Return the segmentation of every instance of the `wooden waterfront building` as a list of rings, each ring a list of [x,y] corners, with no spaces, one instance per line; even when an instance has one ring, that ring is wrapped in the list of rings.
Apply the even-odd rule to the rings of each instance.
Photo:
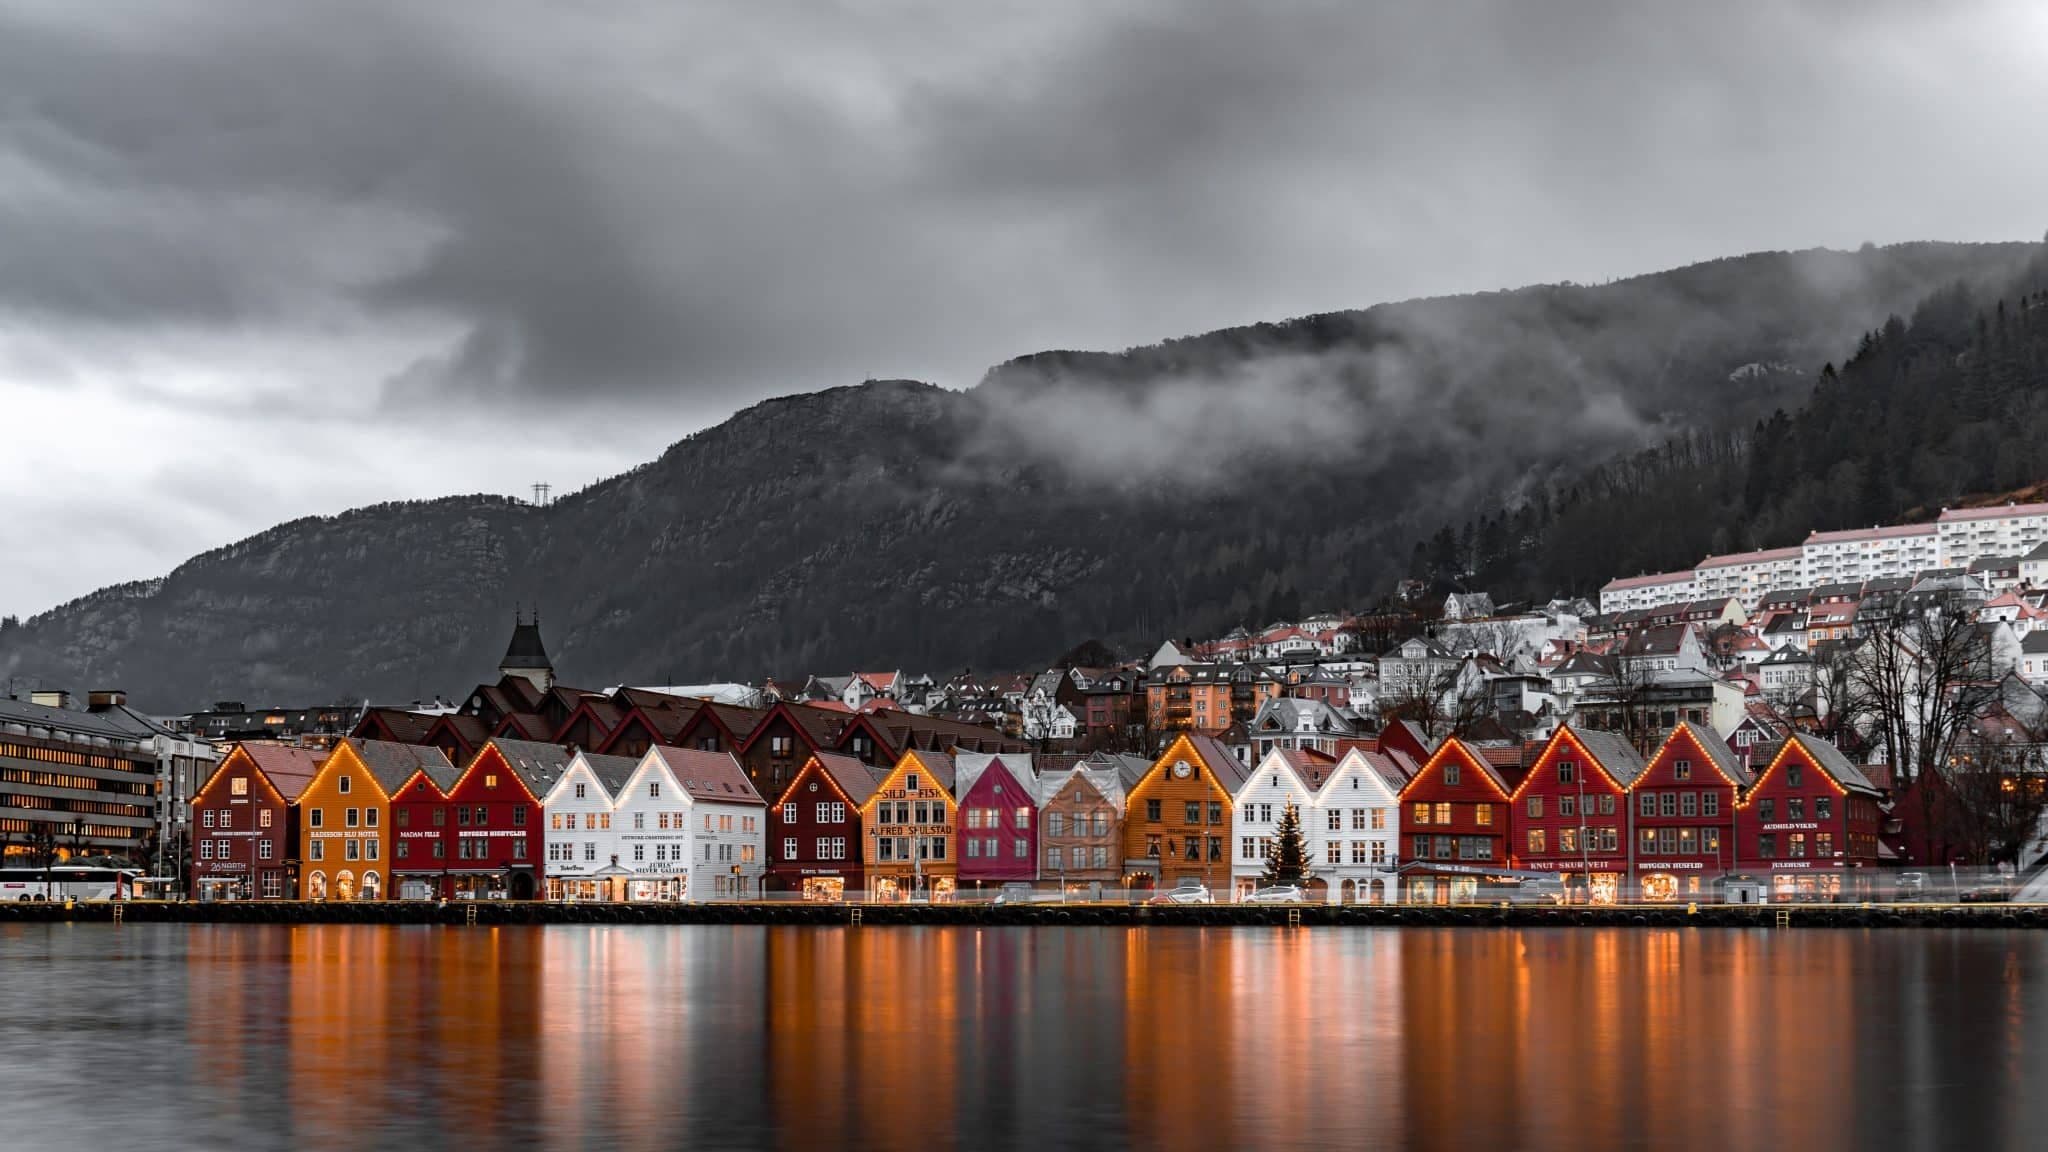
[[[1401,898],[1408,903],[1459,903],[1477,899],[1479,881],[1508,867],[1509,808],[1513,787],[1487,759],[1461,739],[1452,736],[1441,743],[1401,791],[1401,841],[1406,850],[1401,872]]]
[[[1627,740],[1614,733],[1558,727],[1527,774],[1510,795],[1510,854],[1516,869],[1559,873],[1569,902],[1611,904],[1621,898],[1629,872],[1629,791],[1643,771],[1644,759]]]
[[[545,843],[542,799],[567,767],[572,755],[560,745],[496,737],[485,743],[447,794],[447,805],[452,814],[446,827],[454,842],[453,858],[449,862],[450,889],[457,896],[498,899],[534,899],[542,893],[542,853]]]
[[[327,754],[321,750],[260,743],[236,743],[192,801],[195,845],[191,891],[200,899],[286,899],[296,894],[290,863],[299,851],[296,805]]]
[[[811,754],[768,812],[768,885],[770,892],[799,893],[808,901],[834,901],[865,895],[865,807],[880,779],[877,772],[853,757],[828,751]]]
[[[861,813],[866,832],[862,855],[869,899],[881,901],[913,899],[950,900],[958,886],[957,840],[954,835],[957,806],[952,795],[956,771],[950,756],[939,753],[915,750],[906,752],[879,781]]]
[[[1736,863],[1735,824],[1738,803],[1750,780],[1738,754],[1709,727],[1686,719],[1672,729],[1631,788],[1633,862],[1640,898],[1651,902],[1720,900],[1718,884]]]
[[[448,766],[439,748],[353,738],[338,742],[303,790],[295,807],[298,849],[293,858],[299,876],[298,897],[309,900],[380,900],[391,894],[392,828],[389,816],[390,797],[413,775],[430,765]]]
[[[1038,874],[1039,818],[1038,787],[1031,756],[1020,753],[999,754],[961,753],[954,755],[959,823],[954,831],[959,845],[958,876],[962,890],[997,889],[1007,883],[1034,883]]]
[[[449,869],[454,857],[454,842],[451,833],[452,810],[447,796],[462,774],[443,755],[439,760],[424,761],[390,793],[391,852],[392,887],[396,898],[412,900],[449,899],[454,893]]]
[[[1796,732],[1764,757],[1764,767],[1738,806],[1736,820],[1737,872],[1766,879],[1766,897],[1779,903],[1869,899],[1876,886],[1881,792],[1833,744],[1815,735]]]
[[[1233,833],[1234,796],[1246,781],[1247,769],[1224,744],[1210,736],[1180,733],[1127,793],[1123,838],[1125,886],[1131,888],[1174,887],[1184,882],[1198,882],[1220,898],[1227,898],[1231,883],[1229,840]]]

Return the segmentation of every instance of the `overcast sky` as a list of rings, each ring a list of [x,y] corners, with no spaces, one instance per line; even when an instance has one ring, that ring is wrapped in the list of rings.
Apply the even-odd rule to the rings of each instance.
[[[2048,160],[2038,115],[2048,104],[2048,5],[2017,4],[1117,3],[535,2],[153,3],[0,0],[0,613],[30,614],[107,583],[163,574],[184,558],[286,519],[380,500],[589,483],[761,397],[894,375],[966,388],[994,361],[1048,347],[1116,348],[1223,326],[1412,297],[1560,280],[1595,281],[1743,251],[1920,239],[2038,239],[2048,227]]]

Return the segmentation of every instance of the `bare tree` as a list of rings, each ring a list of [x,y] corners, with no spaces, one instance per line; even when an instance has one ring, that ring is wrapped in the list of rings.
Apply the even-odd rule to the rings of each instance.
[[[1903,787],[1945,766],[1997,697],[1997,681],[1991,674],[1990,646],[1979,628],[1962,612],[1939,608],[1898,613],[1872,630],[1854,656],[1842,708],[1854,707],[1873,730],[1898,783]]]
[[[1609,657],[1608,672],[1592,686],[1590,704],[1606,714],[1606,728],[1621,736],[1645,756],[1652,752],[1664,733],[1659,720],[1659,711],[1653,698],[1656,681],[1655,671],[1645,661],[1633,661],[1618,654]]]
[[[1981,864],[2018,863],[2040,835],[2040,821],[2048,806],[2048,788],[2044,788],[2044,755],[2040,745],[2016,741],[1973,739],[1961,747],[1942,775],[1939,831],[1947,844],[1961,851],[1966,859]],[[1921,784],[1924,791],[1934,777]]]
[[[1383,679],[1378,700],[1382,724],[1403,720],[1412,721],[1432,740],[1467,734],[1488,712],[1487,702],[1482,693],[1461,691],[1459,681],[1465,662],[1459,661],[1433,671],[1426,664],[1422,674],[1398,677],[1392,684]]]

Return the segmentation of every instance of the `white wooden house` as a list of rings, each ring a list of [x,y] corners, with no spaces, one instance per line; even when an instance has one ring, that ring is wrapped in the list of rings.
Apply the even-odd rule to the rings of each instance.
[[[1233,799],[1234,817],[1230,855],[1233,900],[1255,891],[1264,872],[1284,812],[1290,804],[1296,808],[1312,864],[1314,843],[1310,824],[1315,786],[1336,762],[1325,756],[1286,748],[1275,748],[1258,760]]]
[[[624,898],[616,861],[619,854],[618,830],[614,807],[615,797],[637,764],[632,758],[578,752],[543,798],[545,829],[545,892],[553,900],[611,900]]]
[[[658,746],[650,749],[623,790],[616,815],[624,845],[621,864],[634,873],[647,898],[692,901],[760,896],[766,868],[766,804],[731,754]]]
[[[1399,764],[1388,755],[1353,748],[1326,774],[1315,794],[1312,813],[1305,818],[1314,876],[1322,880],[1326,898],[1332,903],[1391,902],[1399,859],[1399,792],[1408,779]]]

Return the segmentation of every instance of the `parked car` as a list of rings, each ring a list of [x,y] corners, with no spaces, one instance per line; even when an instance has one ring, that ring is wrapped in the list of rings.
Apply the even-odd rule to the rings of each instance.
[[[1256,890],[1241,898],[1240,903],[1249,904],[1285,904],[1306,903],[1306,898],[1302,889],[1295,885],[1280,885]]]
[[[1985,885],[1964,889],[1958,897],[1959,901],[1966,903],[1999,902],[2011,901],[2012,895],[2011,890],[2003,884],[1997,885]]]
[[[1906,872],[1898,874],[1895,884],[1896,899],[1900,901],[1920,900],[1924,895],[1926,887],[1926,877],[1924,873],[1914,872]]]
[[[1210,904],[1214,901],[1209,890],[1198,882],[1184,882],[1176,887],[1153,896],[1148,902],[1152,904]]]

